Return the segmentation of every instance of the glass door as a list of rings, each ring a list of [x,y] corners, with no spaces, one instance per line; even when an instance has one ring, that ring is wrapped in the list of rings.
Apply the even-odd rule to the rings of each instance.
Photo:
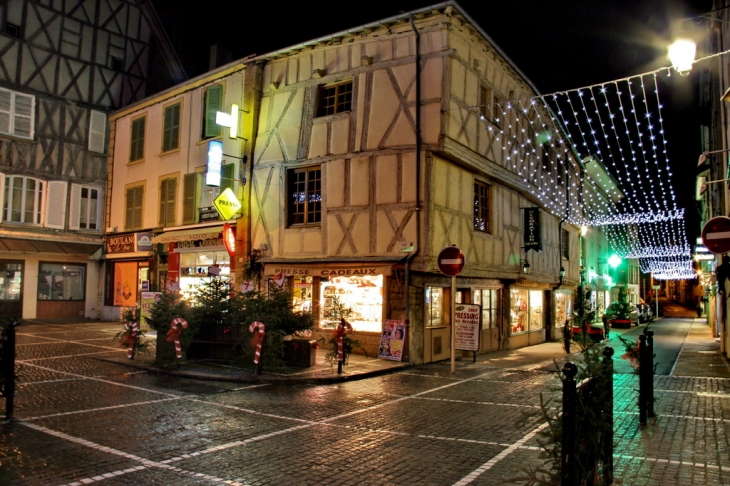
[[[17,320],[22,318],[23,262],[19,261],[6,261],[0,260],[0,317],[9,320]]]

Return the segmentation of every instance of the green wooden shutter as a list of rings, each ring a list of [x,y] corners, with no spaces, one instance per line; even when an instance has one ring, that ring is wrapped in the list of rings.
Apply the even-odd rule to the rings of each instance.
[[[160,187],[160,201],[159,222],[159,226],[169,226],[175,224],[175,208],[177,184],[177,178],[170,178],[162,181]]]
[[[163,146],[161,150],[166,151],[178,148],[179,146],[180,111],[180,102],[169,107],[165,108],[164,116],[163,139]]]
[[[221,172],[220,193],[226,190],[225,189],[229,188],[234,191],[234,174],[235,164],[228,164],[221,167]]]
[[[203,132],[203,138],[212,138],[220,135],[221,131],[221,127],[215,123],[216,121],[216,112],[223,111],[223,89],[222,85],[214,85],[207,88],[205,92],[205,104],[204,108],[205,114]]]
[[[125,208],[125,230],[129,230],[141,228],[143,223],[142,216],[144,189],[142,185],[126,189]]]
[[[199,188],[199,173],[188,173],[190,174],[185,174],[183,184],[183,224],[193,224],[197,222],[198,218],[198,202],[200,201]]]
[[[142,117],[132,121],[131,134],[131,138],[130,161],[140,160],[144,158],[144,141],[146,117]]]

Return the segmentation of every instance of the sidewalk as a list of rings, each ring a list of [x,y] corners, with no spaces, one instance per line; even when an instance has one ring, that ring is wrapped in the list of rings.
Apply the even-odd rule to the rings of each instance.
[[[206,380],[241,382],[316,383],[324,383],[346,381],[391,373],[414,365],[408,363],[385,360],[354,354],[350,356],[348,365],[343,367],[343,373],[338,375],[336,363],[333,367],[325,358],[327,350],[318,349],[315,365],[308,368],[267,368],[264,363],[263,375],[255,375],[253,362],[248,370],[215,363],[191,361],[169,366],[153,366],[154,354],[141,354],[130,360],[123,356],[116,358],[97,358],[124,365],[164,374]],[[719,353],[719,344],[712,336],[705,319],[695,319],[674,368],[671,376],[730,378],[730,367],[727,360]],[[471,357],[456,358],[456,367],[460,368],[477,365],[524,370],[540,369],[544,371],[556,370],[569,360],[580,361],[580,352],[566,354],[561,341],[554,341],[512,350],[503,350],[477,355],[476,364]],[[624,350],[614,337],[621,332],[612,332],[611,344],[615,349],[614,360],[619,360]],[[439,364],[451,364],[448,360]],[[574,345],[574,350],[580,349]]]

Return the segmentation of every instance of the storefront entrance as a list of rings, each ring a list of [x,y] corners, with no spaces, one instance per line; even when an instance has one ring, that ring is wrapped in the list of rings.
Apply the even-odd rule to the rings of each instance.
[[[0,260],[0,319],[7,320],[18,320],[22,318],[23,272],[23,261],[10,261]]]

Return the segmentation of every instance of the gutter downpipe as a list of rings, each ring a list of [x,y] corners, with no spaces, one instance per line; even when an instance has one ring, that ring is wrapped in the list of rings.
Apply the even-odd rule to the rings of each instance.
[[[407,332],[411,335],[410,322],[410,297],[409,293],[410,283],[410,266],[412,261],[420,251],[421,229],[420,225],[421,203],[420,184],[421,180],[420,159],[421,149],[420,122],[421,81],[420,52],[420,34],[415,25],[412,13],[409,17],[410,24],[415,35],[415,46],[416,50],[415,63],[415,83],[416,95],[415,126],[416,186],[416,204],[415,208],[416,216],[416,243],[415,250],[406,257],[404,282],[405,288],[405,319]]]

